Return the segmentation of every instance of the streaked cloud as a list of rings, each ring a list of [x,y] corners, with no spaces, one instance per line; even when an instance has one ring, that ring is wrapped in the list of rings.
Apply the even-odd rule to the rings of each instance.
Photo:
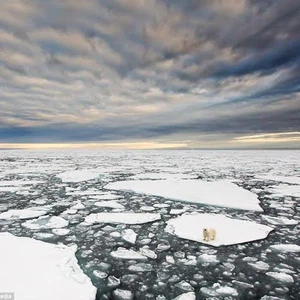
[[[73,145],[84,143],[120,143],[124,148],[126,143],[142,143],[182,144],[186,147],[245,147],[252,141],[261,147],[271,144],[300,147],[299,139],[287,133],[299,131],[300,117],[300,5],[298,0],[275,1],[237,0],[171,0],[89,0],[85,1],[73,0],[3,0],[0,5],[0,143],[64,143]]]

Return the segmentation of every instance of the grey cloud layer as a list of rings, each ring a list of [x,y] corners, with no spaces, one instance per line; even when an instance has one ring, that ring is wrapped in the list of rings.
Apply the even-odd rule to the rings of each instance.
[[[298,0],[275,1],[235,0],[188,0],[184,1],[164,0],[64,0],[43,1],[39,0],[3,0],[0,4],[0,142],[31,142],[92,141],[153,138],[172,138],[177,136],[211,133],[223,135],[266,132],[298,131],[300,126],[299,118],[300,22],[300,4]]]

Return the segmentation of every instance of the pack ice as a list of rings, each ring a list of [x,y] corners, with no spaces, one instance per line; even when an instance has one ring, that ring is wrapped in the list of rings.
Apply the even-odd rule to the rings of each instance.
[[[225,180],[210,182],[195,180],[133,180],[129,181],[122,181],[110,183],[104,188],[115,190],[127,190],[143,194],[148,194],[186,202],[197,203],[226,207],[245,210],[263,211],[259,204],[259,201],[256,195],[242,188],[231,182]]]
[[[217,246],[238,244],[266,238],[273,228],[265,225],[258,224],[254,222],[229,218],[223,215],[209,214],[186,214],[174,219],[169,220],[167,223],[166,231],[181,238],[196,241],[218,247]],[[216,239],[208,242],[203,240],[203,228],[212,228],[216,229]],[[194,225],[197,224],[197,227]]]
[[[25,237],[17,237],[9,233],[0,233],[0,266],[0,279],[2,291],[13,291],[17,300],[46,300],[61,299],[84,300],[94,300],[96,296],[96,289],[92,284],[91,280],[85,275],[78,265],[75,255],[76,249],[68,246],[51,244]]]

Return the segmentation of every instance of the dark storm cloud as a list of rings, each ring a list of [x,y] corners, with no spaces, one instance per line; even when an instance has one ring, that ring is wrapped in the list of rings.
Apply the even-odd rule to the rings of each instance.
[[[240,132],[247,133],[294,130],[299,130],[299,120],[291,113],[298,110],[299,95],[300,33],[300,5],[298,0],[275,1],[237,0],[136,0],[70,0],[62,1],[20,0],[8,1],[0,2],[0,140],[13,142],[115,140],[169,137],[184,134],[210,133],[231,134]],[[266,122],[258,122],[258,117],[263,115],[264,110]]]

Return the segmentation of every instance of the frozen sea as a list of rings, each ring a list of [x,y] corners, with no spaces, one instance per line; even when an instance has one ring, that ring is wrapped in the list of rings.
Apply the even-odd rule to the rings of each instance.
[[[45,150],[40,151],[4,150],[0,152],[0,232],[7,232],[19,237],[28,237],[52,244],[77,245],[76,257],[80,267],[97,289],[96,299],[147,299],[151,300],[176,299],[270,299],[300,299],[300,150],[240,150],[167,150],[152,151]],[[239,233],[242,242],[230,245],[216,245],[201,241],[202,228],[196,221],[186,238],[186,232],[179,236],[165,228],[177,218],[190,216],[196,219],[202,216],[216,215],[255,223],[273,229],[263,237],[247,242],[243,242],[249,233],[246,229]],[[11,266],[17,272],[23,272],[21,266]],[[212,191],[209,187],[214,181],[218,184]],[[6,290],[0,283],[0,292],[15,292]],[[201,191],[208,186],[208,190],[202,198]],[[24,277],[37,276],[26,271]],[[1,257],[0,262],[0,279],[2,270]],[[236,198],[232,202],[231,191]],[[173,192],[177,186],[179,193]]]

